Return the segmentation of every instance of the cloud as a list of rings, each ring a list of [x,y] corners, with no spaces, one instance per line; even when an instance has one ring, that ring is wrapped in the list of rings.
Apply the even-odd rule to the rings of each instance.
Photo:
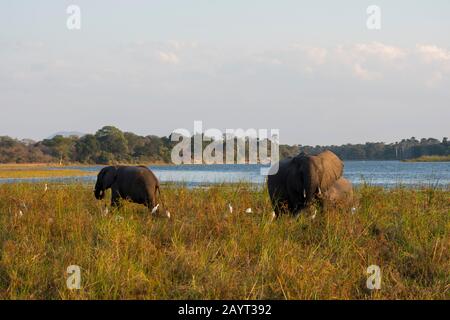
[[[165,52],[160,51],[158,54],[159,60],[164,63],[171,64],[178,64],[180,61],[179,57],[176,54],[172,52]]]
[[[387,60],[394,60],[406,57],[406,51],[398,47],[392,46],[377,42],[371,42],[373,43],[357,44],[352,48],[357,54],[365,56],[375,56],[382,59]]]
[[[362,80],[370,81],[382,79],[384,74],[392,72],[393,67],[398,68],[398,64],[399,60],[404,60],[408,57],[407,50],[398,47],[392,46],[377,42],[361,43],[350,45],[338,45],[330,50],[328,67],[340,70],[342,74],[338,77],[344,77],[345,73],[349,73],[355,78]]]
[[[327,55],[327,51],[325,48],[315,47],[305,47],[304,50],[307,56],[311,61],[317,65],[321,65],[325,63],[326,61]]]
[[[375,80],[381,78],[381,74],[376,72],[371,72],[366,69],[363,67],[358,63],[356,63],[353,67],[353,74],[358,78],[365,80]]]
[[[428,65],[427,69],[430,70],[431,74],[425,74],[425,83],[428,88],[435,88],[442,84],[445,80],[449,78],[450,72],[450,50],[433,45],[429,45],[417,44],[416,49],[423,62]]]
[[[280,92],[301,83],[304,90],[321,90],[324,85],[336,88],[340,84],[349,86],[354,85],[363,86],[367,84],[381,86],[397,86],[397,82],[403,82],[414,88],[441,89],[448,85],[450,72],[450,50],[441,47],[420,44],[409,47],[399,47],[378,42],[359,43],[343,45],[324,46],[296,43],[271,48],[238,50],[232,46],[217,46],[209,44],[185,41],[136,41],[119,45],[114,48],[101,48],[82,59],[77,58],[82,52],[62,52],[54,55],[44,47],[40,51],[11,49],[0,53],[5,58],[0,61],[0,80],[5,87],[31,85],[36,82],[35,87],[43,86],[50,81],[53,85],[65,84],[69,87],[82,87],[91,88],[97,85],[107,88],[111,87],[128,86],[135,90],[150,86],[157,92],[192,95],[205,85],[231,91],[238,84],[252,92],[263,87],[267,90],[271,88],[280,88]]]
[[[444,61],[445,62],[449,62],[450,60],[450,51],[443,48],[438,47],[434,45],[423,45],[419,44],[418,46],[417,44],[417,49],[420,54],[424,60],[424,61],[428,63],[436,61],[440,62]]]

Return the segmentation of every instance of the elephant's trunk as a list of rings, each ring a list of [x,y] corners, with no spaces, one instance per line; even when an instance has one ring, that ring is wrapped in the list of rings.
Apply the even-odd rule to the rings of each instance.
[[[317,175],[314,172],[315,169],[312,166],[305,172],[304,177],[304,205],[305,207],[309,205],[313,200],[318,187]]]
[[[94,191],[95,198],[98,200],[102,200],[104,198],[105,192],[105,191],[101,189],[97,189],[97,187]]]
[[[105,194],[105,189],[103,187],[102,183],[101,183],[98,181],[97,180],[94,190],[94,195],[97,200],[102,200],[104,198]]]

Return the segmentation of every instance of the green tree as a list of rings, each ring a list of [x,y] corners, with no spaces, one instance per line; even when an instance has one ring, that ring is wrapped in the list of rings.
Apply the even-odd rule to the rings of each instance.
[[[112,126],[106,126],[96,132],[95,136],[100,146],[100,150],[106,153],[113,155],[113,159],[109,160],[124,160],[128,159],[128,150],[127,141],[125,137],[123,132],[117,128]]]
[[[76,141],[75,146],[76,161],[84,163],[95,163],[99,154],[100,150],[99,144],[95,136],[91,134],[87,134]]]
[[[75,142],[77,138],[75,137],[65,137],[58,135],[50,139],[46,139],[41,143],[50,149],[51,155],[58,158],[60,165],[65,160],[69,160],[74,147]]]

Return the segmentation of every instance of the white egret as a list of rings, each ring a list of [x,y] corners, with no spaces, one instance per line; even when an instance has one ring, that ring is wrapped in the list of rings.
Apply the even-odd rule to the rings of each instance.
[[[277,217],[275,212],[273,210],[271,217],[271,221],[274,221],[276,218]]]
[[[152,209],[151,214],[155,214],[157,211],[159,207],[159,204],[158,204]]]

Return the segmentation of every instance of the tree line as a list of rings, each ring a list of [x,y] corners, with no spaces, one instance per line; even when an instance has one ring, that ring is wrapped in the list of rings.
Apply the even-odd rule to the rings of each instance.
[[[0,136],[0,163],[70,163],[93,164],[130,163],[171,163],[171,150],[178,142],[171,141],[170,137],[160,137],[152,135],[142,136],[129,132],[124,132],[113,126],[105,126],[93,134],[87,134],[80,137],[76,136],[65,137],[61,135],[57,135],[51,138],[36,142],[31,140],[19,140],[6,136]],[[432,138],[418,140],[414,137],[397,142],[388,144],[381,142],[374,143],[321,146],[280,145],[280,158],[296,155],[301,151],[313,154],[318,153],[326,149],[333,151],[342,159],[347,160],[404,160],[433,155],[444,156],[450,155],[450,146],[446,137],[442,141]]]

